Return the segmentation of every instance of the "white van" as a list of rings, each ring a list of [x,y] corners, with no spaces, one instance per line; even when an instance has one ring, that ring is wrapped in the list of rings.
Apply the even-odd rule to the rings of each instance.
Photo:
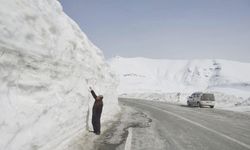
[[[190,106],[196,106],[200,107],[209,106],[210,108],[214,108],[215,102],[214,94],[208,93],[196,92],[194,93],[190,96],[188,97],[187,101],[187,105]]]

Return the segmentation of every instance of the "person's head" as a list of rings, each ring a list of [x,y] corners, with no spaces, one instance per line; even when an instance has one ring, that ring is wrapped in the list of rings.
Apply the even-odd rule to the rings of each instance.
[[[98,95],[97,98],[97,100],[102,100],[103,99],[103,95]]]

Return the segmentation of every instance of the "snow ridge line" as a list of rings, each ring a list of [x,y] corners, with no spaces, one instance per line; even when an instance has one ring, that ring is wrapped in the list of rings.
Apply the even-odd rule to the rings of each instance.
[[[151,107],[160,111],[162,111],[166,113],[176,117],[192,124],[199,127],[211,132],[216,134],[227,139],[240,145],[246,148],[250,149],[250,145],[244,143],[224,134],[212,129],[205,126],[194,121],[190,120],[186,118],[171,112],[161,109],[158,107],[150,105],[151,106],[144,104],[140,104],[148,107]]]
[[[128,131],[128,136],[126,140],[125,147],[125,149],[123,150],[131,150],[132,136],[132,128],[129,128]]]

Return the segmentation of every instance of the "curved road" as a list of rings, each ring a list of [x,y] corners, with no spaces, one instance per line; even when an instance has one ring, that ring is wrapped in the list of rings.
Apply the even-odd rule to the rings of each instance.
[[[176,105],[159,102],[155,102],[149,101],[138,100],[120,99],[120,102],[126,105],[133,107],[142,111],[148,114],[152,117],[153,121],[156,125],[157,131],[160,136],[164,139],[166,148],[172,150],[250,150],[250,115],[248,114],[238,113],[234,112],[215,109],[205,108],[187,107],[183,105]]]

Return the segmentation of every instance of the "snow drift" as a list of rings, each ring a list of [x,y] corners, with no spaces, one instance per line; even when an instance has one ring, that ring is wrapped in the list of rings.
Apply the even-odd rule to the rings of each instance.
[[[117,85],[116,79],[105,62],[101,51],[90,42],[74,21],[73,21],[64,13],[60,4],[57,0],[1,0],[0,11],[0,112],[0,150],[14,150],[55,149],[58,145],[71,140],[75,135],[86,132],[86,117],[89,106],[92,106],[93,101],[88,91],[88,86],[93,86],[96,92],[104,95],[104,106],[102,122],[110,120],[119,109],[117,103],[116,89]]]
[[[119,76],[120,80],[119,93],[124,96],[128,96],[140,98],[144,98],[174,102],[179,102],[186,103],[186,97],[193,92],[200,91],[214,92],[217,99],[217,104],[222,106],[226,104],[229,106],[249,105],[250,89],[250,63],[244,63],[240,62],[216,59],[194,60],[158,60],[143,58],[128,58],[116,57],[109,61],[111,67]]]

